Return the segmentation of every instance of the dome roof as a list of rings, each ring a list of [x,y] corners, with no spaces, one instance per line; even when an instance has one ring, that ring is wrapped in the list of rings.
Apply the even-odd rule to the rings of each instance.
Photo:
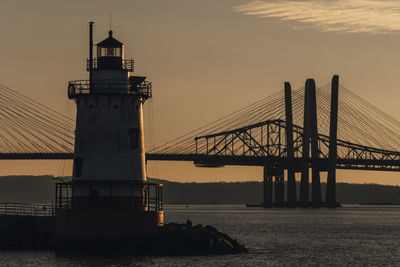
[[[102,41],[97,44],[97,46],[104,47],[122,47],[123,45],[123,43],[122,43],[116,39],[112,37],[113,32],[110,29],[109,33],[109,37]]]

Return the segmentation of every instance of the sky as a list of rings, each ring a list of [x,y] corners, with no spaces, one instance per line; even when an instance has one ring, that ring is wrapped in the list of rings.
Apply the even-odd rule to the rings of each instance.
[[[111,13],[114,36],[125,44],[127,57],[135,59],[135,74],[147,76],[153,83],[153,99],[145,104],[146,139],[148,149],[173,139],[282,89],[285,81],[291,82],[294,89],[301,87],[307,78],[314,78],[319,86],[328,83],[333,74],[339,74],[342,84],[395,118],[400,120],[400,111],[398,107],[400,67],[400,1],[378,0],[313,0],[293,1],[281,0],[259,1],[233,0],[134,0],[128,1],[116,0],[56,1],[52,0],[28,1],[1,0],[0,12],[1,57],[0,64],[0,83],[16,90],[64,114],[75,103],[67,99],[67,84],[69,80],[87,79],[85,61],[88,56],[88,21],[93,20],[95,24],[94,37],[96,42],[106,38],[110,25]],[[179,181],[201,182],[262,180],[262,167],[195,168],[191,163],[167,162],[153,162],[148,164],[148,176]],[[71,175],[71,161],[0,161],[0,175],[17,174],[38,174]],[[400,186],[400,174],[393,172],[338,171],[338,181],[345,182],[394,184]]]

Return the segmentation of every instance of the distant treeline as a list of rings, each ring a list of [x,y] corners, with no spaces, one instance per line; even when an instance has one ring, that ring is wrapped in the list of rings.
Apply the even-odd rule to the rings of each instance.
[[[224,183],[220,182],[216,183],[180,183],[157,180],[154,181],[163,183],[165,189],[164,199],[166,203],[173,204],[187,203],[192,204],[258,204],[262,201],[263,189],[262,182],[242,182]],[[400,186],[388,186],[373,184],[359,184],[337,183],[337,200],[343,203],[351,204],[366,203],[400,203]],[[323,201],[325,198],[325,192],[326,184],[322,184],[322,189]],[[297,188],[299,191],[299,183],[297,183]]]
[[[164,184],[164,204],[171,204],[258,204],[262,202],[262,182],[240,182],[226,183],[222,182],[214,183],[185,183],[171,182],[166,180],[150,179],[150,181]],[[61,179],[50,176],[4,176],[0,178],[0,202],[31,203],[49,203],[53,202],[55,195],[55,183],[61,181]],[[337,183],[337,199],[342,203],[400,203],[400,186],[388,186],[373,184],[359,184]],[[322,191],[324,196],[325,188],[325,184],[322,184]],[[69,180],[69,177],[62,177],[63,180]]]

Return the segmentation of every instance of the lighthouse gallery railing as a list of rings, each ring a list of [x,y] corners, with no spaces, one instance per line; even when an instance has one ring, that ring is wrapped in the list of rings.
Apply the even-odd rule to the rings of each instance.
[[[147,99],[152,97],[152,82],[146,81],[136,85],[132,85],[129,81],[113,80],[108,80],[98,80],[90,82],[90,80],[80,80],[70,81],[68,85],[68,97],[71,99],[75,98],[77,95],[88,94],[99,91],[107,91],[107,93],[123,94],[132,94],[139,95]]]
[[[126,184],[130,189],[130,194],[129,198],[131,203],[129,208],[131,212],[147,210],[146,211],[163,211],[163,185],[154,183],[144,182],[127,182]],[[65,182],[61,183],[56,183],[56,199],[55,210],[70,210],[74,209],[74,185],[78,185],[71,182]],[[105,195],[98,195],[99,198],[112,200],[113,196],[113,192],[112,188],[116,184],[108,181],[101,182],[97,181],[92,184],[97,185],[101,184],[109,187],[109,194]],[[143,194],[137,196],[134,192],[136,188],[141,188]],[[112,204],[108,206],[102,208],[113,208]],[[138,207],[138,202],[140,204]]]

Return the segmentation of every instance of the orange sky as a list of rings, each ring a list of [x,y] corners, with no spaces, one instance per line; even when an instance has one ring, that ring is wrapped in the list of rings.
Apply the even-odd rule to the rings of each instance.
[[[85,61],[88,53],[88,20],[95,20],[95,42],[104,39],[109,29],[109,14],[112,13],[114,35],[127,46],[127,56],[135,59],[136,75],[146,75],[153,83],[153,100],[145,106],[147,142],[161,144],[282,89],[283,81],[291,81],[294,88],[301,87],[307,78],[314,77],[318,85],[328,83],[333,74],[339,74],[344,85],[395,118],[400,119],[398,100],[400,96],[398,79],[400,72],[400,24],[399,20],[400,6],[396,1],[350,0],[322,1],[262,1],[227,0],[111,1],[23,1],[3,0],[0,12],[1,57],[0,66],[0,83],[10,87],[64,114],[68,105],[74,105],[66,96],[68,80],[86,79]],[[149,176],[181,181],[229,181],[262,180],[261,168],[239,167],[229,167],[217,169],[202,169],[193,167],[190,163],[159,162],[148,164]],[[13,174],[43,174],[66,175],[71,174],[71,164],[66,160],[63,172],[59,161],[0,161],[0,175]],[[338,181],[392,184],[400,185],[400,174],[396,173],[349,171],[339,171]]]

